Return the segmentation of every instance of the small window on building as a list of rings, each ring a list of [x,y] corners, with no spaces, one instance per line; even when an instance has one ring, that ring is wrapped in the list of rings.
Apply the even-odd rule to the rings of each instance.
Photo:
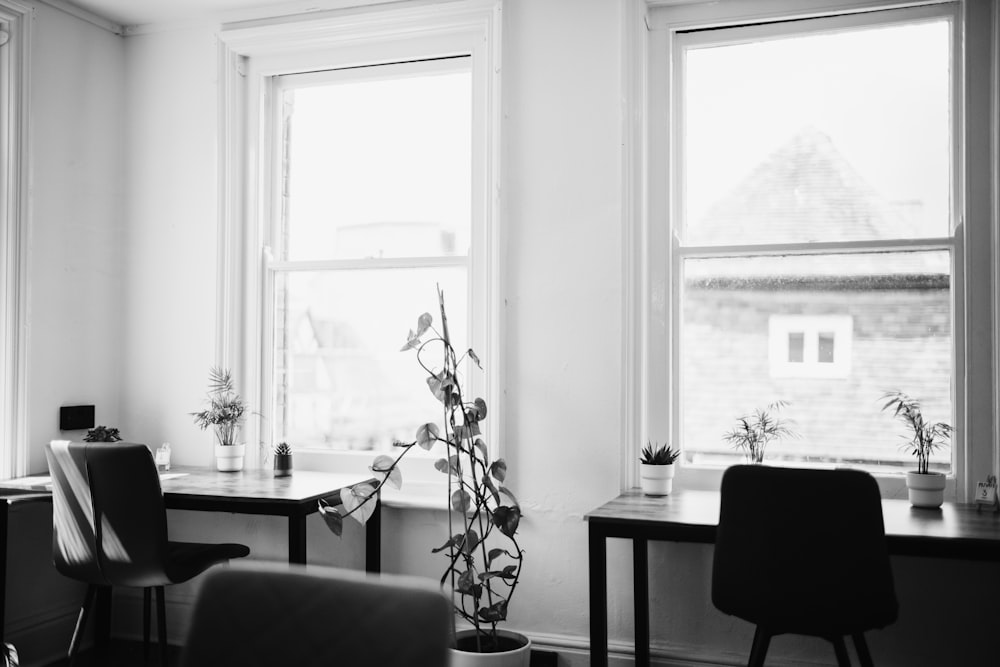
[[[788,377],[813,378],[847,378],[850,373],[850,352],[852,339],[853,319],[850,315],[771,315],[768,321],[770,345],[769,362],[771,377],[780,378]]]

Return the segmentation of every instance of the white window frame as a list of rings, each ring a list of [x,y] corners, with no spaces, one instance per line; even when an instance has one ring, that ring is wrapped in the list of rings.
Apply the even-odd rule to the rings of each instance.
[[[236,369],[245,396],[255,406],[271,406],[271,333],[266,326],[272,301],[273,271],[268,271],[268,241],[266,217],[279,204],[271,198],[276,130],[271,124],[275,77],[302,72],[465,55],[471,58],[473,106],[473,229],[469,260],[469,341],[461,341],[476,350],[486,371],[470,378],[470,389],[489,403],[492,415],[486,432],[487,444],[496,454],[502,442],[503,418],[498,336],[501,329],[499,192],[500,62],[501,0],[467,0],[437,4],[408,4],[336,12],[319,19],[263,26],[235,27],[220,32],[220,70],[223,79],[220,105],[221,143],[219,308],[217,326],[217,363]],[[296,467],[361,472],[371,464],[371,452],[296,451]],[[247,441],[259,444],[250,456],[250,466],[262,466],[272,445],[265,407],[264,419],[247,424]],[[436,485],[444,478],[429,465],[404,468],[405,486]]]
[[[623,11],[626,118],[624,164],[625,265],[623,346],[636,346],[636,352],[624,352],[622,488],[637,486],[639,446],[648,439],[678,442],[678,338],[672,331],[678,316],[677,241],[665,223],[677,209],[677,174],[671,149],[677,101],[670,87],[678,33],[692,28],[753,24],[785,19],[848,15],[869,10],[910,8],[917,13],[952,12],[955,18],[954,47],[955,226],[954,233],[954,407],[953,473],[948,489],[949,498],[969,500],[976,481],[998,468],[998,426],[994,400],[1000,385],[1000,372],[991,364],[965,360],[991,359],[1000,343],[1000,315],[997,227],[997,70],[998,19],[987,2],[901,2],[893,0],[803,0],[794,3],[771,0],[726,0],[677,4],[666,0],[633,0]],[[718,489],[722,469],[685,464],[677,479],[679,487]],[[905,495],[902,475],[879,475],[878,479],[884,495],[891,497]],[[964,141],[971,136],[989,137],[991,141]],[[966,337],[968,331],[987,331],[991,334]],[[903,244],[907,247],[922,248],[924,243]]]
[[[30,22],[32,14],[30,7],[6,0],[0,0],[0,26],[7,36],[6,43],[0,46],[0,175],[0,284],[0,419],[0,479],[28,474],[27,409],[27,337],[23,334],[27,319],[27,280],[28,180],[26,176],[29,172],[28,150]]]

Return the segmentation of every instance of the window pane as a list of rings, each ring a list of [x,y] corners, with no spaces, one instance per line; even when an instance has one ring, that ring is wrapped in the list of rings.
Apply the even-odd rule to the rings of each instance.
[[[694,245],[877,240],[905,237],[944,237],[950,235],[951,140],[950,125],[950,21],[941,19],[926,22],[743,41],[719,46],[690,46],[683,54],[683,243]]]
[[[465,71],[343,81],[285,91],[284,101],[290,115],[286,127],[286,260],[298,260],[467,255],[470,241],[471,190],[471,73]],[[371,67],[373,78],[381,67]]]
[[[390,450],[394,439],[412,441],[418,425],[441,420],[442,407],[427,388],[425,374],[412,351],[399,351],[421,313],[430,312],[439,331],[440,327],[435,284],[443,289],[448,310],[450,336],[460,346],[467,344],[467,289],[465,268],[281,272],[277,274],[275,294],[275,441],[286,440],[298,447],[314,447],[341,450]],[[428,353],[424,362],[439,367],[441,362]]]
[[[912,468],[912,457],[899,448],[905,427],[881,410],[880,398],[886,391],[899,389],[921,400],[926,418],[953,423],[951,354],[952,340],[951,299],[948,250],[802,257],[690,258],[683,260],[683,304],[680,359],[681,369],[680,395],[682,446],[690,462],[729,464],[743,460],[722,438],[738,418],[779,399],[789,403],[780,415],[795,420],[794,429],[801,437],[768,446],[766,461],[779,461],[863,464],[871,470]],[[774,373],[769,362],[770,334],[777,320],[844,321],[845,325],[834,334],[813,330],[820,350],[805,358],[822,361],[797,373]],[[945,450],[934,457],[935,469],[950,470],[950,451]]]
[[[788,362],[801,363],[804,359],[804,333],[789,333],[788,338]]]
[[[829,332],[821,332],[818,336],[817,362],[822,363],[834,363],[834,341],[835,337],[833,333]]]

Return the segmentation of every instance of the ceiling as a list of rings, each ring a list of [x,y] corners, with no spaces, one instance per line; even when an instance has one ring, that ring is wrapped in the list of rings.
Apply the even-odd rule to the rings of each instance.
[[[159,23],[175,23],[212,17],[230,20],[306,12],[356,5],[371,4],[386,0],[62,0],[63,4],[73,5],[118,25],[129,26]]]

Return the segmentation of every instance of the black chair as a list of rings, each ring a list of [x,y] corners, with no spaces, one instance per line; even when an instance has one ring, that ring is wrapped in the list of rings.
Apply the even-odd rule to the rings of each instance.
[[[844,636],[852,636],[861,665],[873,665],[863,632],[884,627],[896,620],[898,608],[885,537],[880,495],[876,482],[867,472],[847,470],[810,470],[739,464],[728,469],[722,479],[720,516],[713,565],[712,600],[717,609],[757,625],[748,665],[762,666],[772,637],[788,633],[821,637],[833,643],[839,666],[850,666]]]
[[[84,443],[54,440],[45,449],[53,485],[53,557],[56,568],[62,575],[89,584],[69,648],[70,665],[74,664],[82,633],[99,589],[103,588],[110,601],[111,586],[143,588],[143,609],[144,653],[148,654],[150,630],[150,592],[156,589],[158,632],[162,664],[166,664],[166,632],[164,586],[187,581],[215,564],[249,555],[249,548],[240,544],[205,544],[168,541],[167,517],[157,470],[150,451],[145,445],[125,443]]]
[[[182,667],[216,667],[223,664],[247,667],[350,665],[356,667],[445,667],[448,663],[448,650],[453,618],[451,603],[435,581],[387,575],[373,577],[357,572],[312,566],[248,563],[208,572],[199,592],[181,660]]]

